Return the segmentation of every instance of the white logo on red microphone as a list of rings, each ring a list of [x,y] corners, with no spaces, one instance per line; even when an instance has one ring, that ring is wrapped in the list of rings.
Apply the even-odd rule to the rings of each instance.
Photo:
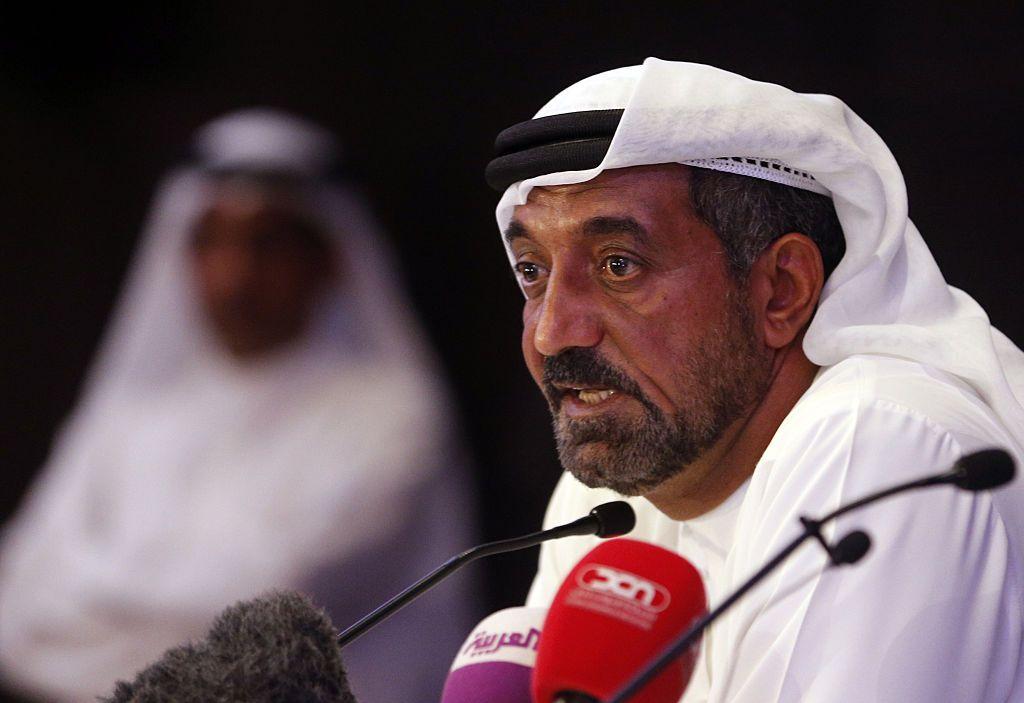
[[[616,618],[643,629],[649,629],[671,602],[671,597],[667,587],[630,572],[600,564],[590,563],[576,573],[576,587],[567,595],[566,604],[595,611]]]
[[[667,589],[659,584],[629,572],[598,564],[589,564],[577,574],[577,584],[590,590],[612,595],[631,602],[651,612],[661,612],[669,605],[671,598]]]

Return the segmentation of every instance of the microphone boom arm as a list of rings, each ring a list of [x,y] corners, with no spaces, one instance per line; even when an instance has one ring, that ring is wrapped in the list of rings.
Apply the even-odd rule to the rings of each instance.
[[[632,679],[611,699],[608,703],[624,703],[637,693],[675,659],[683,655],[708,626],[739,599],[768,575],[805,541],[820,534],[812,531],[805,522],[805,530],[788,544],[757,572],[721,603],[692,624],[682,636],[662,652],[651,666],[642,671]]]
[[[570,523],[519,537],[487,543],[467,550],[452,558],[348,627],[339,634],[337,640],[339,647],[343,647],[426,592],[463,566],[483,557],[525,549],[549,540],[568,536],[601,534],[607,528],[603,523],[601,510],[606,506],[599,506],[590,514]],[[626,530],[632,529],[631,523]]]

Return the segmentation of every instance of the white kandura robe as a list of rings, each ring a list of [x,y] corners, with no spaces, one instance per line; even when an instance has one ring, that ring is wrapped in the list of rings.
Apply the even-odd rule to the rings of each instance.
[[[376,361],[368,360],[365,369],[350,361],[343,369],[316,361],[309,349],[248,370],[205,364],[185,374],[169,393],[121,400],[119,408],[108,407],[94,430],[83,428],[89,443],[75,446],[73,456],[56,456],[60,473],[47,475],[6,535],[0,577],[4,669],[10,680],[54,700],[92,700],[178,642],[201,637],[214,616],[226,606],[272,587],[301,589],[327,608],[338,628],[350,623],[470,542],[462,523],[450,516],[463,510],[466,498],[457,467],[462,458],[445,450],[443,419],[431,416],[433,387],[398,367],[383,376]],[[446,664],[472,619],[465,579],[441,589],[345,649],[344,660],[360,700],[385,702],[439,691]],[[425,635],[437,639],[439,652],[421,647]],[[442,616],[437,607],[455,601]]]
[[[949,487],[935,487],[897,496],[845,516],[825,533],[833,537],[861,527],[872,536],[872,549],[859,564],[826,570],[827,558],[814,542],[805,543],[780,569],[744,597],[708,632],[684,703],[737,703],[857,701],[868,703],[999,703],[1024,700],[1024,483],[1017,481],[998,492],[971,494]],[[703,575],[713,608],[799,532],[799,515],[815,517],[881,488],[945,469],[962,454],[990,446],[1013,446],[1007,431],[966,383],[917,363],[890,357],[861,355],[824,369],[781,425],[748,482],[716,510],[693,520],[675,523],[642,498],[629,499],[638,514],[638,527],[631,536],[672,548],[693,562]],[[548,606],[564,576],[598,539],[579,537],[547,543],[542,549],[539,571],[526,604]],[[616,495],[605,489],[588,489],[566,473],[557,488],[545,518],[546,528],[575,518]]]

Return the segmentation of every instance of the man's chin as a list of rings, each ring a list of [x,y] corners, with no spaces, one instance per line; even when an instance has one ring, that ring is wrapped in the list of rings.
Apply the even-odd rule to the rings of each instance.
[[[560,457],[563,467],[582,483],[591,488],[606,488],[628,497],[643,496],[663,483],[667,476],[655,477],[647,475],[650,472],[637,472],[635,467],[627,467],[620,461],[616,461],[609,446],[603,442],[592,442],[581,446],[573,447],[571,451],[560,450]]]

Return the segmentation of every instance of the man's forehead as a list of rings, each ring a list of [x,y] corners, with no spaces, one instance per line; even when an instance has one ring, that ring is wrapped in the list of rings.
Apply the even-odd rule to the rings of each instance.
[[[507,241],[530,236],[531,229],[542,223],[556,222],[560,225],[578,227],[583,234],[625,233],[641,239],[646,235],[652,217],[666,214],[666,207],[676,211],[689,208],[687,167],[676,163],[609,170],[586,182],[571,184],[532,187],[525,204],[516,206],[504,235]]]
[[[624,189],[650,187],[656,184],[670,188],[682,188],[688,185],[689,168],[677,163],[647,165],[605,170],[590,180],[578,183],[553,185],[533,186],[527,198],[527,203],[548,197],[590,194],[599,197],[601,193]]]
[[[237,241],[252,241],[269,233],[279,237],[287,236],[297,240],[322,239],[323,233],[317,223],[313,220],[290,199],[258,191],[221,191],[215,193],[207,206],[198,213],[192,229],[194,236],[205,234],[231,238]]]

